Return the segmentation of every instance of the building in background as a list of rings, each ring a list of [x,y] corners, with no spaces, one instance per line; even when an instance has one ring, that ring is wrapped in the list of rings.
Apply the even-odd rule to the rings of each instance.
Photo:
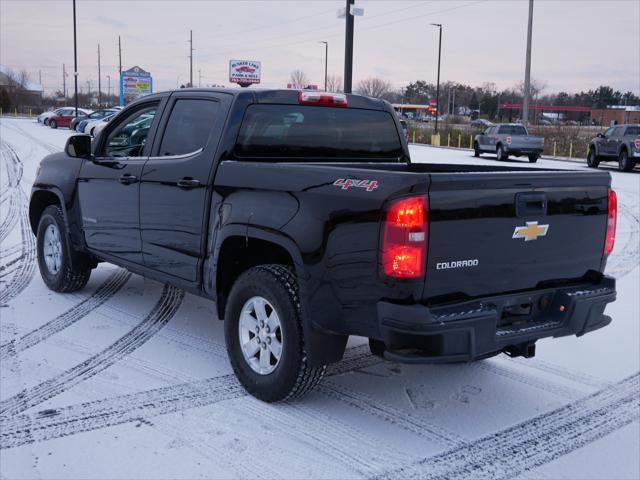
[[[29,109],[36,109],[41,106],[44,89],[42,85],[31,82],[28,75],[25,71],[17,72],[5,65],[0,65],[0,106],[4,112],[15,109],[23,112]]]

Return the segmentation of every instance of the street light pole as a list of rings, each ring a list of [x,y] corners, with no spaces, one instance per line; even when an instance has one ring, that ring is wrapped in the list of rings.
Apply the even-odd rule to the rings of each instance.
[[[527,31],[526,63],[525,72],[524,89],[523,110],[522,119],[523,125],[527,126],[528,122],[529,114],[530,90],[530,81],[531,59],[532,26],[533,8],[533,0],[529,0],[528,30]]]
[[[107,102],[110,102],[111,89],[110,82],[110,75],[106,75],[108,82],[108,88],[107,90],[108,94],[107,98]]]
[[[324,90],[326,93],[327,89],[327,78],[328,54],[328,42],[324,41],[320,41],[319,43],[321,43],[325,45],[325,68],[324,75]]]
[[[351,11],[351,6],[355,4],[355,0],[346,0],[346,5],[345,16],[346,20],[345,41],[345,56],[344,79],[344,94],[352,93],[352,78],[353,56],[353,47],[354,25],[354,17]]]
[[[440,112],[439,109],[440,72],[441,60],[441,54],[442,32],[442,24],[433,23],[429,25],[435,26],[439,28],[439,46],[438,61],[437,76],[436,99],[436,109],[435,130],[435,134],[439,133],[438,132],[438,117]]]
[[[74,80],[75,102],[75,116],[78,117],[78,81],[77,58],[77,53],[76,18],[76,0],[73,0],[73,27],[74,49]]]

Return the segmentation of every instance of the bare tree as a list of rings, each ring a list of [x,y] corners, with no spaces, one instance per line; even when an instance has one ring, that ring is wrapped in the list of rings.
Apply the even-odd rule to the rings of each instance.
[[[530,82],[530,95],[532,99],[536,97],[545,90],[547,86],[547,82],[538,80],[533,78]],[[515,89],[520,95],[524,96],[524,82],[519,82]]]
[[[334,92],[338,93],[343,91],[343,80],[341,76],[333,75],[329,75],[327,78],[327,91]]]
[[[30,76],[28,72],[24,69],[17,74],[17,83],[25,90],[30,81]]]
[[[377,98],[383,98],[389,95],[392,89],[391,83],[387,81],[377,78],[369,78],[360,81],[357,85],[356,89],[356,93],[367,96]]]
[[[304,71],[297,69],[292,71],[290,77],[290,82],[299,86],[305,87],[310,84],[309,78]]]

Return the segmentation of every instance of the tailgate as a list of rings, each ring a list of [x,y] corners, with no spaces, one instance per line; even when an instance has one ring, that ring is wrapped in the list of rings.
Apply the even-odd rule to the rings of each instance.
[[[601,271],[607,219],[607,198],[610,181],[609,174],[601,172],[550,172],[470,173],[463,175],[433,174],[429,197],[429,236],[425,298],[474,297],[535,288],[549,282],[582,279],[590,271]]]
[[[515,149],[520,148],[542,148],[543,144],[543,140],[542,137],[530,136],[513,136],[509,145],[509,148]]]

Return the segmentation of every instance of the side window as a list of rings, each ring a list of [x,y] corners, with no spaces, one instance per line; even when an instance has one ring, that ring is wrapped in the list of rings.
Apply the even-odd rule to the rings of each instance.
[[[617,137],[615,138],[621,137],[624,129],[624,127],[616,127],[613,132],[612,135],[612,137]]]
[[[612,134],[614,130],[613,126],[604,132],[604,136],[606,137],[610,137]]]
[[[165,129],[158,156],[169,156],[193,153],[205,147],[210,133],[214,125],[219,106],[218,101],[201,99],[178,99],[174,105]]]
[[[101,156],[108,157],[137,157],[142,155],[149,131],[157,110],[158,104],[156,103],[140,110],[122,119],[110,132],[105,141]]]

